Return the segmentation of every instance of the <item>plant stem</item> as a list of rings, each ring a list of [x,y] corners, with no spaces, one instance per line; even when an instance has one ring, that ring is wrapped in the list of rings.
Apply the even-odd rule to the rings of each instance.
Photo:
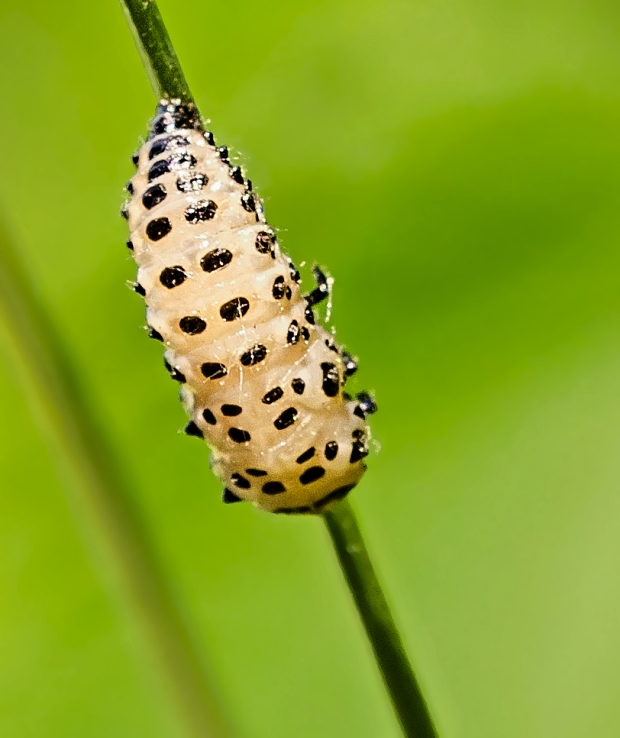
[[[222,738],[230,733],[170,589],[132,502],[131,486],[99,428],[65,350],[19,260],[6,231],[0,224],[0,328],[11,353],[28,401],[54,447],[54,461],[61,461],[63,476],[68,477],[66,487],[87,543],[95,543],[94,552],[113,593],[129,611],[157,668],[156,672],[185,726],[187,735],[193,738]]]
[[[346,499],[324,512],[325,521],[330,534],[342,569],[373,650],[387,689],[404,734],[408,738],[436,738],[436,732],[423,696],[405,652],[399,635],[367,551],[351,505]]]
[[[179,98],[186,103],[194,102],[187,82],[155,0],[121,0],[121,4],[150,81],[154,93],[157,98]]]
[[[391,699],[406,738],[436,738],[436,733],[418,684],[403,648],[402,643],[366,549],[353,512],[348,502],[344,501],[327,511],[324,516],[343,571],[372,647]],[[160,97],[179,97],[185,102],[193,102],[193,98],[158,9],[155,0],[121,0],[156,95]]]

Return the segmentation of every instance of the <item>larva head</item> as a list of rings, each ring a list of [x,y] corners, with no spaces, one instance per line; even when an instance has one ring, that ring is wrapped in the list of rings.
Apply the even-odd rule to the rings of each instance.
[[[211,134],[203,131],[196,107],[178,100],[162,101],[159,105],[146,142],[134,160],[138,170],[127,188],[133,199],[126,205],[133,254],[138,266],[139,293],[146,299],[149,335],[166,345],[165,364],[172,378],[182,384],[182,398],[190,419],[186,433],[204,438],[212,450],[212,468],[225,486],[224,502],[246,500],[265,510],[284,513],[316,513],[348,493],[364,474],[369,435],[365,417],[376,409],[372,398],[362,392],[355,401],[343,392],[344,381],[356,370],[356,362],[338,347],[331,334],[315,322],[312,306],[328,296],[330,281],[316,268],[317,287],[304,296],[300,293],[298,271],[280,249],[275,232],[265,223],[259,200],[239,167],[231,164],[227,147],[216,147]]]

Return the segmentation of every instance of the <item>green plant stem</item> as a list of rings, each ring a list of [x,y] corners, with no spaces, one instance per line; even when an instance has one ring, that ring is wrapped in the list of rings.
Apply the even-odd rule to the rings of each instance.
[[[106,439],[100,431],[65,350],[19,260],[6,231],[0,222],[0,328],[31,406],[53,446],[55,461],[60,461],[68,492],[84,537],[94,548],[97,561],[114,593],[131,615],[162,684],[191,738],[222,738],[230,735],[227,725],[153,549],[133,506],[130,485]]]
[[[367,634],[393,705],[406,738],[436,738],[437,734],[421,691],[403,647],[401,639],[391,614],[367,551],[351,505],[345,500],[327,510],[324,516],[341,567]]]
[[[187,103],[194,102],[187,82],[155,0],[121,0],[121,4],[149,78],[154,93],[157,98],[179,98]]]

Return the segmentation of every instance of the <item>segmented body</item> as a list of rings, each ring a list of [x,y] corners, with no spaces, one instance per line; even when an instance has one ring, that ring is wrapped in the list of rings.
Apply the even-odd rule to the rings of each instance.
[[[147,140],[134,159],[138,170],[127,187],[132,196],[124,210],[131,233],[130,245],[139,268],[136,290],[145,297],[150,335],[164,342],[166,367],[180,384],[183,403],[191,418],[185,432],[204,438],[212,450],[211,466],[225,486],[224,502],[247,500],[268,511],[312,513],[345,496],[362,477],[369,433],[365,417],[376,408],[369,395],[361,394],[356,401],[343,392],[344,379],[357,367],[323,326],[316,324],[311,306],[326,292],[323,283],[309,296],[301,296],[298,273],[279,247],[275,232],[266,224],[260,202],[239,168],[229,164],[227,148],[214,146],[212,134],[204,131],[194,106],[164,100],[160,103]]]

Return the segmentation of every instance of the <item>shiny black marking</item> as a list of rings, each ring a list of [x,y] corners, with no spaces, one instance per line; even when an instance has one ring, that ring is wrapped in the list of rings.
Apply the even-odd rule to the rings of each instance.
[[[164,133],[172,132],[182,129],[191,129],[202,130],[202,127],[199,114],[196,107],[193,103],[182,103],[176,100],[164,100],[159,103],[157,107],[156,114],[151,124],[149,132],[149,139]]]
[[[221,378],[227,375],[227,370],[224,364],[216,362],[206,362],[201,365],[201,371],[204,376],[209,379],[213,380]]]
[[[230,504],[245,501],[239,497],[226,487],[223,492],[222,501],[226,504]]]
[[[207,272],[213,272],[226,266],[232,261],[233,255],[229,250],[221,248],[216,248],[203,256],[200,263],[203,270]]]
[[[313,266],[312,271],[317,283],[317,287],[305,298],[309,305],[315,305],[326,299],[329,295],[329,287],[327,277],[318,266]]]
[[[133,284],[132,288],[134,292],[144,297],[146,294],[144,287],[139,283],[137,282]]]
[[[214,218],[218,207],[216,203],[211,200],[204,201],[201,201],[187,207],[185,211],[185,220],[190,223],[195,224],[208,221]]]
[[[323,374],[322,388],[324,393],[329,397],[334,397],[338,394],[340,386],[339,375],[338,370],[335,364],[328,362],[322,362],[321,367]]]
[[[250,489],[251,483],[246,478],[241,475],[237,473],[233,473],[231,476],[231,480],[234,485],[242,489]]]
[[[297,320],[293,320],[288,328],[287,339],[287,344],[295,344],[299,341],[300,337],[300,329],[299,324]]]
[[[366,419],[367,416],[375,413],[378,409],[373,397],[368,392],[360,392],[357,396],[358,404],[354,410],[354,414],[362,419]]]
[[[223,404],[221,407],[221,411],[224,416],[231,417],[239,416],[242,412],[242,407],[234,404]]]
[[[176,186],[179,191],[186,193],[200,191],[209,181],[207,176],[202,173],[197,173],[187,172],[180,175],[177,179]]]
[[[350,463],[354,463],[362,459],[367,456],[369,452],[366,445],[364,441],[357,440],[352,443],[352,451],[350,457]]]
[[[169,172],[170,172],[170,163],[166,160],[159,160],[152,165],[149,170],[148,175],[148,181],[151,182]]]
[[[324,451],[325,456],[327,460],[331,461],[331,460],[335,459],[338,453],[338,445],[336,441],[331,441],[326,444]]]
[[[159,140],[153,143],[150,149],[148,158],[151,160],[162,154],[167,150],[176,147],[185,146],[189,144],[188,139],[182,136],[172,136]]]
[[[236,428],[229,428],[228,435],[232,441],[240,444],[249,442],[251,440],[251,436],[248,431]]]
[[[305,383],[303,379],[299,378],[294,378],[291,383],[292,388],[295,393],[299,395],[303,395],[305,388]]]
[[[245,182],[245,186],[247,191],[252,191],[253,187],[252,185],[252,181],[250,179],[246,179]]]
[[[205,131],[203,135],[204,135],[204,137],[211,146],[215,145],[214,137],[213,133],[209,131]]]
[[[284,297],[286,289],[285,283],[285,279],[282,275],[275,278],[272,289],[272,294],[275,300],[280,300]]]
[[[139,163],[139,152],[135,152],[132,156],[131,159],[132,163],[137,167]]]
[[[257,234],[255,242],[255,246],[258,251],[263,254],[271,254],[272,258],[275,258],[275,235],[266,231],[262,231]]]
[[[203,439],[204,435],[202,431],[196,424],[194,421],[189,421],[185,427],[184,432],[188,435],[197,437]]]
[[[120,212],[121,216],[125,219],[128,220],[129,216],[127,208],[127,205],[123,205],[123,206]]]
[[[274,422],[274,426],[279,430],[283,430],[291,426],[296,420],[298,416],[298,411],[293,407],[289,407],[278,416]]]
[[[197,316],[184,316],[179,322],[180,329],[185,333],[189,335],[196,335],[201,333],[207,328],[207,323],[201,318]]]
[[[299,478],[299,481],[304,485],[309,484],[321,478],[325,475],[325,469],[320,466],[314,466],[307,469],[303,472]]]
[[[142,197],[142,204],[147,209],[151,209],[165,200],[167,194],[164,185],[159,183],[152,186],[145,191]]]
[[[244,180],[242,172],[241,167],[235,166],[231,169],[230,174],[233,180],[242,185],[244,184]]]
[[[153,339],[162,342],[164,341],[163,336],[154,328],[149,326],[148,331],[148,336]]]
[[[131,181],[129,181],[125,186],[126,191],[130,194],[133,195],[134,191],[134,189],[133,185]]]
[[[333,491],[328,494],[314,503],[316,507],[322,507],[330,502],[343,499],[357,484],[351,484],[340,487]]]
[[[210,409],[206,408],[202,411],[202,415],[205,421],[206,422],[211,425],[216,425],[217,421],[214,415]]]
[[[310,337],[310,332],[308,328],[305,325],[301,327],[301,330],[302,336],[305,341],[309,341]]]
[[[174,367],[168,362],[166,358],[164,358],[164,364],[172,379],[180,383],[186,383],[186,378],[184,374]]]
[[[298,464],[303,464],[315,455],[316,451],[315,447],[310,447],[304,452],[299,456],[297,457],[296,462]]]
[[[256,212],[256,201],[255,197],[253,193],[245,193],[241,198],[241,203],[244,209],[248,212]]]
[[[356,373],[358,369],[358,363],[348,352],[343,350],[342,352],[342,356],[344,368],[344,373],[345,377],[349,377]]]
[[[352,437],[356,439],[360,439],[365,437],[365,431],[361,429],[355,429],[352,433]]]
[[[220,315],[224,321],[230,322],[243,317],[248,312],[250,305],[248,300],[244,297],[238,297],[231,300],[220,307]]]
[[[266,358],[268,351],[264,345],[257,344],[240,356],[240,361],[243,366],[252,366],[261,362]]]
[[[260,477],[265,476],[269,473],[268,472],[260,469],[253,468],[249,468],[244,471],[249,475],[255,477]]]
[[[220,146],[218,149],[218,154],[221,160],[225,163],[229,164],[229,151],[227,146]]]
[[[171,155],[167,160],[171,169],[190,169],[196,166],[197,162],[196,158],[191,154],[185,151],[182,151]]]
[[[185,281],[186,277],[183,267],[179,266],[172,267],[165,267],[160,274],[159,279],[160,281],[166,288],[171,289],[180,285]]]
[[[314,314],[311,307],[308,304],[305,308],[304,314],[306,319],[309,324],[314,325],[315,323],[315,319]]]
[[[277,386],[269,391],[263,396],[262,401],[265,404],[271,404],[283,397],[284,393],[281,387]]]
[[[334,340],[327,338],[329,339],[325,339],[325,344],[329,350],[330,350],[338,354],[340,354],[339,348],[337,346],[333,341]]]
[[[132,251],[134,251],[134,247],[133,244],[131,240],[128,240],[126,243],[127,248],[131,250]]]
[[[151,220],[146,227],[146,234],[151,241],[158,241],[168,235],[172,229],[172,226],[169,219],[164,217]]]
[[[271,495],[279,494],[285,492],[286,490],[285,486],[279,481],[269,481],[262,486],[262,491],[264,494]]]

